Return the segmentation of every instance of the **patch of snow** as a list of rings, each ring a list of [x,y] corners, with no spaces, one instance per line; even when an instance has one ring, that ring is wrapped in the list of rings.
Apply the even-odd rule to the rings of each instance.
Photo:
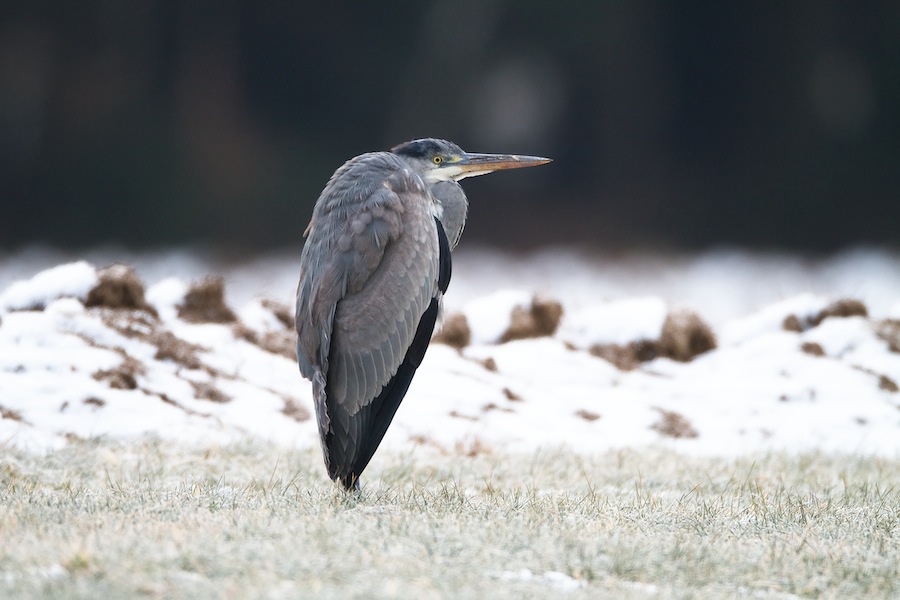
[[[384,440],[384,447],[407,449],[413,444],[431,444],[447,450],[481,446],[523,451],[563,445],[583,453],[638,446],[659,446],[687,453],[727,456],[758,451],[815,449],[892,456],[900,456],[900,391],[900,356],[874,333],[873,323],[887,315],[900,315],[900,269],[900,261],[886,254],[850,254],[814,267],[796,258],[775,259],[728,253],[683,259],[645,258],[600,267],[585,256],[547,252],[528,262],[493,253],[456,270],[448,297],[464,308],[474,339],[463,351],[432,343]],[[188,288],[183,277],[200,278],[202,260],[192,257],[179,275],[176,254],[141,259],[159,279],[145,295],[161,316],[159,320],[117,309],[85,308],[82,302],[97,279],[92,266],[62,265],[2,290],[3,306],[47,306],[42,310],[4,312],[0,328],[0,441],[36,451],[60,447],[68,435],[125,438],[146,435],[197,443],[223,442],[251,436],[303,447],[318,446],[310,383],[301,377],[290,353],[291,333],[260,300],[260,289],[285,289],[278,301],[290,302],[296,278],[294,261],[285,258],[251,261],[226,272],[227,295],[246,298],[236,312],[244,325],[187,323],[176,314]],[[720,346],[685,363],[661,357],[624,372],[584,350],[592,345],[657,338],[670,307],[688,304],[713,325]],[[498,343],[515,307],[527,307],[540,292],[562,301],[563,325],[555,336]],[[852,295],[855,287],[873,317],[829,318],[812,327],[812,320],[831,300]],[[806,331],[785,331],[784,319],[794,314]],[[851,270],[879,279],[859,279]],[[275,339],[274,352],[262,340]]]
[[[766,307],[748,316],[736,319],[722,326],[719,335],[720,344],[725,345],[738,344],[766,332],[774,332],[784,329],[784,322],[787,317],[792,315],[797,317],[801,322],[807,322],[822,310],[830,302],[827,298],[809,293],[805,293],[795,297],[784,299]]]
[[[146,292],[145,296],[148,303],[154,306],[163,320],[173,320],[177,315],[177,306],[183,303],[186,294],[189,288],[185,282],[175,277],[169,277],[157,283],[149,288]]]
[[[575,579],[568,575],[557,571],[547,571],[539,576],[526,567],[515,571],[502,571],[496,574],[496,577],[502,581],[513,582],[535,582],[544,584],[560,592],[571,592],[584,587],[585,582]]]
[[[237,313],[241,321],[252,329],[266,331],[270,331],[282,329],[283,325],[273,313],[273,312],[264,306],[259,299],[254,299],[249,302],[241,309]]]
[[[900,320],[900,301],[898,301],[888,310],[887,318]]]
[[[630,342],[648,339],[658,339],[668,312],[668,308],[663,300],[657,297],[646,297],[606,302],[584,308],[570,315],[565,312],[558,336],[580,348],[587,348],[596,344],[617,344],[624,345]]]
[[[65,297],[72,297],[85,301],[91,289],[100,282],[95,268],[84,260],[55,267],[40,272],[27,280],[15,282],[0,294],[0,311],[39,309],[43,308],[53,300]]]
[[[584,581],[575,579],[569,575],[556,571],[548,571],[543,574],[542,578],[550,587],[563,592],[570,592],[579,589],[585,585]]]
[[[528,308],[532,300],[532,294],[523,290],[506,289],[498,291],[483,297],[477,298],[467,303],[463,311],[466,317],[471,333],[473,343],[496,343],[509,328],[511,312],[517,307]]]

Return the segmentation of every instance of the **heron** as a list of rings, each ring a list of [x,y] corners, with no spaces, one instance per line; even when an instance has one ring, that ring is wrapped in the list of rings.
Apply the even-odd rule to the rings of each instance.
[[[500,170],[544,165],[552,159],[534,156],[469,153],[447,140],[428,138],[405,142],[387,151],[365,153],[344,163],[330,178],[316,202],[301,255],[296,304],[297,357],[301,374],[311,381],[316,416],[325,465],[329,476],[348,490],[359,490],[359,478],[380,444],[423,359],[441,311],[442,299],[451,278],[451,252],[460,240],[469,208],[459,180]]]

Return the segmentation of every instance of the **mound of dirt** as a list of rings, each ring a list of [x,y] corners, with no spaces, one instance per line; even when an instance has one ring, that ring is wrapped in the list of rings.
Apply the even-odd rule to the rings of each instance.
[[[660,339],[660,350],[662,355],[681,362],[688,362],[698,355],[716,348],[716,340],[711,328],[695,312],[684,310],[670,313],[664,323]]]
[[[294,329],[295,321],[293,310],[290,306],[271,299],[261,299],[261,305],[268,310],[288,329]]]
[[[267,352],[283,356],[291,360],[296,360],[296,335],[293,329],[278,330],[274,331],[258,332],[252,329],[241,322],[237,322],[232,326],[232,330],[235,337],[249,342],[257,346]]]
[[[630,371],[644,363],[654,359],[661,355],[661,349],[659,341],[653,340],[638,340],[625,345],[615,344],[595,344],[588,349],[591,354],[609,362],[622,371]]]
[[[826,319],[832,317],[846,318],[847,317],[857,316],[868,317],[868,309],[864,303],[855,299],[841,299],[830,304],[820,311],[812,320],[812,326],[816,326]]]
[[[551,336],[555,334],[559,326],[563,312],[562,304],[556,300],[535,296],[532,300],[531,306],[527,309],[519,306],[515,307],[512,312],[509,326],[500,339],[500,343],[521,339]]]
[[[896,319],[888,319],[878,322],[875,327],[877,336],[886,342],[891,352],[900,353],[900,320]]]
[[[433,342],[447,345],[460,350],[471,343],[471,331],[466,316],[461,313],[455,312],[447,315],[444,319],[442,326],[437,330],[432,338]]]
[[[199,369],[203,366],[199,358],[197,353],[203,350],[203,348],[179,338],[169,331],[158,332],[151,336],[150,341],[157,347],[157,351],[154,357],[157,360],[170,360],[188,369]]]
[[[795,314],[790,314],[783,320],[782,327],[785,331],[795,332],[798,333],[802,333],[805,329],[799,318]]]
[[[145,374],[145,368],[140,362],[129,356],[125,356],[123,362],[118,366],[114,368],[95,372],[92,376],[95,380],[106,382],[110,388],[114,389],[135,390],[138,386],[136,376]]]
[[[144,285],[131,266],[115,263],[98,271],[99,283],[89,291],[85,304],[86,307],[103,307],[115,309],[143,310],[157,317],[157,312],[155,308],[146,302]]]
[[[284,397],[284,406],[281,412],[286,416],[291,418],[298,422],[303,422],[309,420],[310,414],[308,410],[302,406],[299,405],[295,399]]]
[[[595,344],[588,349],[590,353],[611,363],[619,369],[625,371],[633,370],[642,364],[662,356],[681,362],[686,362],[703,353],[716,348],[716,340],[712,329],[694,312],[684,310],[670,313],[664,322],[659,340],[645,339],[631,342],[627,344]]]
[[[601,418],[601,415],[585,409],[579,409],[575,414],[579,417],[585,420],[590,422],[595,421]]]
[[[807,354],[818,357],[825,356],[825,352],[821,345],[815,342],[804,342],[801,346],[801,351]]]
[[[205,400],[218,403],[226,403],[231,401],[231,398],[225,394],[211,382],[201,382],[189,381],[190,385],[193,386],[195,398],[201,400]]]
[[[802,333],[821,324],[826,318],[844,318],[856,316],[868,317],[868,310],[866,306],[863,302],[856,299],[848,298],[833,302],[825,307],[814,316],[802,319],[797,316],[792,314],[787,316],[782,323],[782,328],[787,331]]]
[[[235,314],[226,304],[224,298],[224,279],[219,276],[207,277],[191,286],[184,298],[183,304],[178,306],[178,317],[192,323],[230,323],[238,320]]]
[[[678,439],[685,438],[697,438],[699,434],[685,417],[678,413],[658,408],[654,408],[661,416],[660,420],[650,427],[664,436]]]

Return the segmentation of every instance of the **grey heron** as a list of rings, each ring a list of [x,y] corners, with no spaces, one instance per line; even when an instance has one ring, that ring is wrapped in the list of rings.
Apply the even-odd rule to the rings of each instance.
[[[547,164],[551,159],[531,156],[468,153],[452,142],[430,138],[402,143],[388,152],[365,153],[348,161],[333,174],[316,202],[302,251],[296,303],[297,357],[301,374],[311,381],[319,434],[328,475],[348,489],[359,488],[358,479],[381,442],[427,349],[451,275],[451,251],[456,247],[464,227],[469,204],[458,180],[499,170]]]

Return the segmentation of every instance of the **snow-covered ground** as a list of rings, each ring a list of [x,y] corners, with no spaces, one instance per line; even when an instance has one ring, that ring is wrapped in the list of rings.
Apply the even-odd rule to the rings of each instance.
[[[654,255],[594,256],[561,249],[518,256],[471,248],[455,258],[453,281],[446,299],[448,338],[461,348],[433,342],[383,445],[398,448],[421,443],[448,450],[504,448],[512,451],[564,445],[586,452],[631,446],[664,445],[684,452],[725,455],[773,449],[819,449],[900,457],[900,254],[859,249],[824,259],[727,251],[669,257]],[[298,252],[226,264],[198,252],[176,251],[136,254],[106,248],[77,257],[34,247],[0,259],[0,441],[39,450],[64,444],[69,435],[126,438],[147,434],[194,443],[216,443],[251,435],[300,446],[318,445],[309,382],[301,378],[293,360],[288,308],[296,285]],[[134,294],[136,279],[125,269],[97,270],[113,262],[129,263],[146,286],[145,301]],[[207,274],[224,276],[226,307],[214,282],[191,286]],[[448,335],[464,321],[469,337]]]

